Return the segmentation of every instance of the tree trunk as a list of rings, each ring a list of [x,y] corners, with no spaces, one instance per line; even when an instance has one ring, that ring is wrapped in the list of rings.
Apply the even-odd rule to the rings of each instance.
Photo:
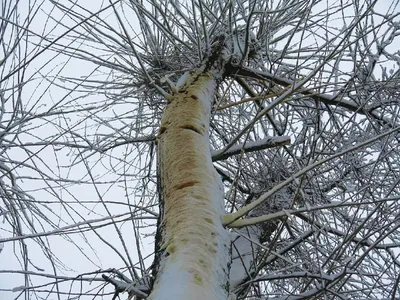
[[[159,231],[157,240],[159,246],[156,250],[156,277],[152,292],[148,299],[154,300],[167,299],[220,300],[228,298],[229,287],[230,240],[228,231],[223,228],[220,216],[224,214],[224,199],[222,182],[212,164],[209,141],[209,126],[212,106],[217,83],[218,73],[203,65],[199,70],[181,78],[181,84],[175,89],[164,113],[158,138],[158,158],[161,202]]]

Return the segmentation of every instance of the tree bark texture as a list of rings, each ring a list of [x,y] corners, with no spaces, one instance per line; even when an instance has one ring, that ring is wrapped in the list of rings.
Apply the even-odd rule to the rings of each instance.
[[[228,299],[229,287],[230,242],[228,231],[223,228],[221,218],[224,213],[224,199],[222,182],[213,166],[209,142],[209,127],[212,105],[217,84],[215,72],[199,68],[199,70],[185,75],[181,79],[179,85],[174,91],[164,113],[158,138],[158,161],[161,201],[161,215],[158,238],[159,248],[156,254],[157,268],[153,290],[148,299],[153,300],[167,299],[218,300]]]

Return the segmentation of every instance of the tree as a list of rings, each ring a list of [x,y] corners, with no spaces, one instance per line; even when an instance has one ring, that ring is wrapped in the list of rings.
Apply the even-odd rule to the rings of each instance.
[[[400,294],[399,233],[399,112],[398,89],[400,54],[395,47],[400,30],[398,4],[373,1],[191,1],[113,1],[91,4],[67,1],[31,2],[28,10],[23,2],[3,0],[2,5],[2,52],[1,185],[0,213],[5,221],[1,234],[2,258],[10,258],[10,267],[0,270],[6,284],[5,292],[15,291],[16,298],[37,299],[43,298],[78,299],[132,297],[139,299],[314,299],[396,299]],[[21,264],[17,267],[11,260],[12,255]]]

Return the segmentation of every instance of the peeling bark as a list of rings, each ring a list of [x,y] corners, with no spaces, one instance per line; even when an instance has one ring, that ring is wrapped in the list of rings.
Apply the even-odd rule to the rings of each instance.
[[[213,166],[209,142],[209,125],[212,105],[218,77],[214,71],[200,69],[186,77],[183,82],[172,95],[171,100],[164,113],[158,138],[159,175],[161,196],[160,229],[158,236],[159,248],[156,252],[157,264],[156,277],[153,290],[148,299],[198,299],[217,300],[228,299],[229,285],[230,242],[228,231],[223,228],[221,217],[224,213],[224,199],[222,182]]]

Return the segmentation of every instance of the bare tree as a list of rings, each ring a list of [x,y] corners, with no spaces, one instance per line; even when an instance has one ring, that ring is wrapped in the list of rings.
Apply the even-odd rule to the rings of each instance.
[[[3,0],[0,31],[2,35],[1,81],[1,192],[0,213],[5,222],[1,227],[0,258],[9,258],[9,268],[0,267],[1,280],[7,284],[0,291],[19,299],[90,299],[94,298],[177,299],[394,299],[400,298],[399,141],[399,63],[400,14],[397,1],[320,1],[217,1],[123,0],[89,4],[78,1],[49,1],[24,3]]]

